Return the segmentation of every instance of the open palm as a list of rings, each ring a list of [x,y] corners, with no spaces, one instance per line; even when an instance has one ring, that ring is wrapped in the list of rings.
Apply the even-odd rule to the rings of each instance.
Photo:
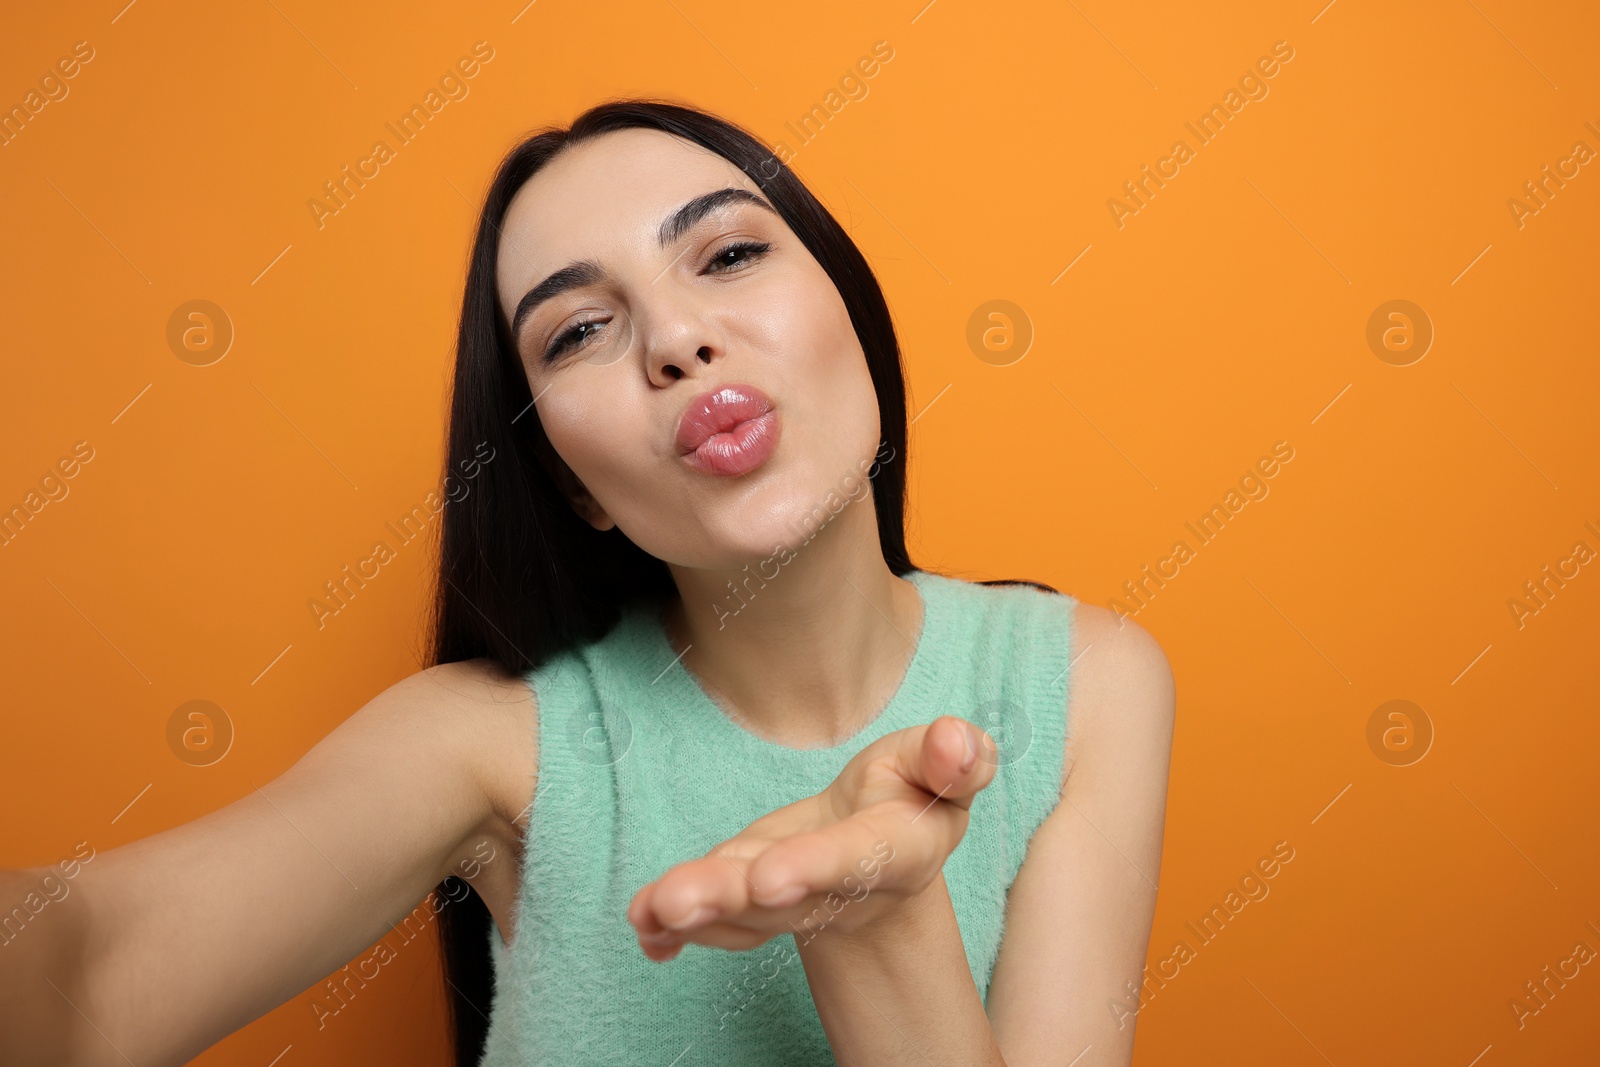
[[[861,749],[824,790],[765,815],[700,858],[678,864],[634,895],[627,912],[647,957],[658,962],[672,959],[690,942],[737,951],[751,949],[806,922],[841,932],[860,930],[929,886],[966,831],[972,799],[994,779],[994,743],[981,729],[949,714],[927,724],[892,732]]]

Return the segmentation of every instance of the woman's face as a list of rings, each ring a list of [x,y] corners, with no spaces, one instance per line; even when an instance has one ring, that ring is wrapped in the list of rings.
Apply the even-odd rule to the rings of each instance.
[[[833,282],[742,170],[717,154],[659,130],[630,129],[606,134],[562,152],[519,190],[508,208],[497,266],[497,293],[508,326],[528,293],[571,265],[593,264],[522,315],[513,334],[542,425],[565,468],[557,473],[579,513],[600,530],[615,525],[649,555],[686,567],[734,569],[800,543],[827,513],[829,496],[861,495],[862,475],[878,446],[880,429],[875,391],[847,310]],[[711,473],[685,458],[678,439],[681,416],[707,393],[734,384],[753,386],[771,400],[776,446],[762,464],[738,474]],[[758,199],[728,198],[677,233],[667,224],[681,208],[708,193],[739,189]],[[751,435],[749,424],[720,442]]]

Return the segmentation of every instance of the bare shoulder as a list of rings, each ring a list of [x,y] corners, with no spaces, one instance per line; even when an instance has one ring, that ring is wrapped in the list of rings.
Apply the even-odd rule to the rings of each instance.
[[[500,816],[513,823],[531,800],[537,769],[537,698],[524,676],[508,672],[492,660],[480,658],[437,665],[414,673],[392,686],[393,706],[402,711],[396,725],[404,729],[408,713],[427,717],[455,743],[459,744]]]
[[[492,718],[498,714],[527,715],[536,703],[532,690],[523,676],[507,671],[492,659],[480,658],[441,664],[422,669],[398,682],[393,688],[435,706],[442,700],[449,711],[473,718]]]
[[[1059,1063],[1062,1049],[1094,1048],[1097,1063],[1132,1063],[1135,1026],[1105,1005],[1136,983],[1147,955],[1160,876],[1175,700],[1172,670],[1158,641],[1134,620],[1080,601],[1074,606],[1067,702],[1067,732],[1061,801],[1035,833],[1009,896],[1006,928],[985,1005],[1006,1063]]]
[[[404,730],[406,713],[427,717],[432,742],[450,746],[490,807],[490,815],[475,834],[462,841],[450,858],[451,870],[467,880],[487,905],[506,944],[514,936],[521,858],[538,778],[538,712],[536,695],[525,677],[506,671],[493,660],[476,659],[436,665],[414,673],[390,688],[394,706],[405,709],[393,727]],[[514,858],[510,863],[492,861],[501,853]]]
[[[1075,758],[1092,749],[1102,753],[1101,759],[1153,769],[1157,762],[1165,773],[1175,721],[1175,681],[1168,658],[1157,639],[1130,617],[1120,617],[1110,609],[1079,601],[1074,610],[1068,706],[1067,776]]]

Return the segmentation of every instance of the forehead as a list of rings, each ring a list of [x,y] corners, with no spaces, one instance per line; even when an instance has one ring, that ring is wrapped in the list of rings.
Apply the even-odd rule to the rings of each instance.
[[[716,153],[671,134],[652,129],[627,129],[608,133],[563,151],[520,188],[508,206],[497,264],[498,288],[505,306],[512,307],[525,290],[574,260],[593,259],[605,263],[625,254],[660,255],[655,236],[663,218],[687,200],[714,189],[736,185],[760,193],[760,189],[740,168]]]

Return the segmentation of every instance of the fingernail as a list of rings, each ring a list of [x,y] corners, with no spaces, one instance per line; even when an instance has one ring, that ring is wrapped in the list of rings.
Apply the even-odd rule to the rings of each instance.
[[[716,908],[710,905],[701,905],[693,910],[685,919],[676,922],[664,920],[663,925],[676,930],[681,930],[689,928],[707,920],[715,914]]]
[[[977,727],[970,723],[966,723],[963,735],[966,749],[966,754],[960,766],[962,772],[970,771],[975,763],[977,755]]]

